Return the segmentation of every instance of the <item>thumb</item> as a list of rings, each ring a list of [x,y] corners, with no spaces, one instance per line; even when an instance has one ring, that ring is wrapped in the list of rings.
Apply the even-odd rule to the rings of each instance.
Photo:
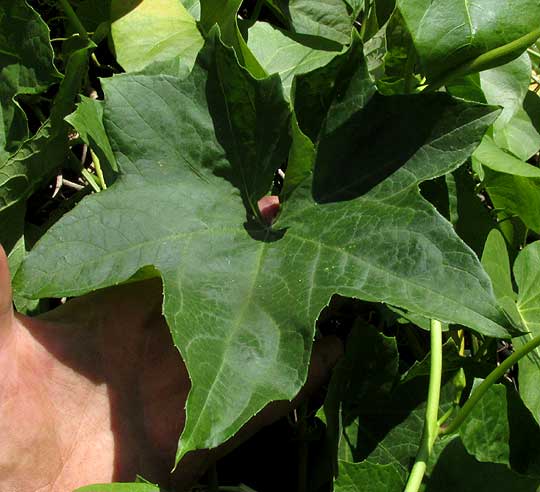
[[[7,257],[3,248],[0,244],[0,329],[11,320],[13,316],[12,295],[10,275]]]

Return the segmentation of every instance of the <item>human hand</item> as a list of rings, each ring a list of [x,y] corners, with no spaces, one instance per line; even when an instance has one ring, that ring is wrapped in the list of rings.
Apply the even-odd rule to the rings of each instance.
[[[162,291],[158,280],[130,284],[93,293],[71,301],[39,318],[30,318],[13,312],[7,259],[0,246],[0,434],[2,438],[0,449],[0,489],[4,492],[66,492],[90,483],[134,480],[136,473],[165,486],[170,479],[179,487],[188,487],[204,472],[211,462],[229,451],[262,427],[286,414],[304,397],[323,383],[341,352],[341,344],[337,339],[329,338],[315,344],[307,384],[293,402],[277,402],[270,405],[245,426],[233,439],[216,449],[188,454],[171,478],[168,472],[172,467],[179,435],[184,425],[184,408],[190,385],[186,369],[172,341],[161,311]]]

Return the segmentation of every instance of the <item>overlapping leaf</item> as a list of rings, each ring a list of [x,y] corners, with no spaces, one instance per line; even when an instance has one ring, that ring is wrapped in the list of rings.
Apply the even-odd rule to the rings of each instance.
[[[517,258],[514,265],[514,274],[518,290],[517,308],[524,324],[529,333],[513,340],[517,347],[521,346],[534,337],[540,335],[540,242],[537,241],[526,247]],[[538,384],[540,376],[540,349],[536,348],[519,362],[519,370],[520,392],[525,403],[539,424],[540,422],[540,389]]]
[[[486,100],[490,104],[503,106],[501,114],[493,126],[493,139],[500,148],[505,149],[521,159],[526,160],[536,153],[540,147],[540,135],[533,124],[524,107],[524,101],[527,96],[531,73],[531,64],[528,54],[524,54],[515,60],[496,68],[480,73],[480,84]]]
[[[270,400],[293,398],[305,379],[315,319],[333,293],[386,302],[438,319],[459,322],[488,335],[507,336],[506,322],[493,297],[490,282],[473,253],[455,236],[450,225],[418,194],[418,183],[456,168],[472,151],[495,116],[491,107],[455,101],[445,95],[387,98],[376,95],[362,59],[362,48],[356,41],[350,51],[335,58],[329,66],[299,79],[295,99],[301,127],[305,129],[308,115],[317,153],[312,153],[306,136],[306,164],[281,216],[271,230],[258,222],[256,201],[269,190],[275,170],[286,159],[289,112],[278,75],[257,81],[238,65],[234,54],[211,38],[192,73],[185,79],[154,75],[124,75],[106,81],[104,123],[122,175],[110,189],[88,199],[53,227],[37,245],[15,279],[15,284],[33,296],[76,295],[125,281],[145,266],[154,265],[164,281],[164,312],[174,339],[187,365],[193,385],[187,404],[187,418],[177,458],[195,448],[214,447],[227,439]],[[297,148],[290,169],[303,160]],[[312,156],[315,160],[314,175],[308,168]],[[62,271],[53,267],[62,261]]]
[[[483,183],[495,208],[499,211],[501,216],[517,215],[527,227],[535,231],[540,231],[540,224],[536,210],[540,204],[540,173],[537,167],[524,162],[540,149],[540,136],[525,106],[525,100],[534,102],[538,101],[538,95],[528,91],[531,69],[530,61],[526,53],[512,62],[484,72],[477,77],[478,86],[488,103],[502,105],[502,113],[494,124],[490,135],[486,135],[481,144],[473,155],[473,166]],[[479,97],[471,89],[477,90],[470,79],[461,81],[465,97]]]
[[[61,84],[53,105],[49,119],[44,123],[33,137],[25,142],[21,147],[4,162],[0,164],[0,214],[4,210],[29,196],[49,173],[63,163],[68,145],[67,135],[68,125],[64,121],[64,117],[74,109],[76,97],[79,91],[82,79],[86,71],[89,51],[93,45],[83,41],[82,46],[71,54],[66,69],[66,74]]]
[[[507,44],[535,30],[540,23],[540,4],[534,0],[515,0],[511,2],[501,2],[497,0],[478,0],[473,2],[468,0],[399,0],[397,4],[406,25],[412,36],[415,48],[424,73],[430,78],[435,78],[460,66],[489,51]],[[526,15],[516,15],[516,12],[526,13]],[[520,55],[519,50],[514,56]]]
[[[111,32],[117,60],[126,71],[140,71],[151,63],[167,61],[173,58],[177,58],[190,69],[193,65],[197,56],[203,44],[203,39],[197,27],[194,19],[179,0],[153,0],[131,1],[111,0],[111,15],[112,19]]]
[[[519,337],[515,337],[513,341],[516,347],[522,346],[532,338],[540,334],[540,242],[534,242],[523,249],[519,254],[514,264],[514,276],[518,289],[517,296],[513,291],[509,260],[506,245],[502,236],[497,230],[490,234],[487,242],[482,261],[493,282],[496,295],[511,317],[518,319],[527,333]],[[536,348],[519,361],[519,386],[522,399],[536,420],[540,424],[540,393],[538,385],[538,380],[540,376],[540,350]]]
[[[294,76],[300,73],[305,73],[325,65],[339,52],[331,50],[324,40],[317,38],[304,37],[285,32],[264,22],[257,22],[249,29],[248,40],[248,47],[268,74],[278,73],[282,81],[285,94],[289,97],[292,83]]]
[[[346,44],[350,43],[354,15],[360,8],[357,1],[351,2],[344,0],[272,0],[268,3],[279,12],[291,31],[301,34],[307,34],[328,39],[341,44]],[[354,9],[347,3],[354,3]]]
[[[537,212],[540,206],[540,169],[519,159],[499,148],[490,137],[486,136],[477,150],[473,155],[473,161],[476,166],[481,165],[480,171],[483,176],[483,183],[495,207],[504,213],[517,215],[523,221],[526,226],[535,231],[540,232],[540,218]]]
[[[475,300],[491,298],[491,287],[474,256],[456,237],[449,224],[418,195],[418,183],[457,168],[475,145],[474,141],[493,120],[494,114],[486,106],[471,106],[440,95],[382,97],[375,93],[363,66],[352,61],[361,56],[361,48],[354,43],[348,53],[334,59],[328,66],[296,79],[295,107],[300,127],[315,143],[317,151],[312,175],[305,163],[301,163],[305,177],[298,185],[282,215],[280,225],[292,229],[286,237],[297,236],[316,256],[321,241],[342,278],[341,294],[403,305],[399,295],[407,291],[408,309],[432,318],[433,311],[427,312],[426,298],[437,305],[437,317],[443,321],[458,320],[467,304],[463,283],[459,288],[452,278],[460,277],[459,282],[468,282],[463,271],[476,272],[465,290],[484,284],[487,291]],[[328,219],[320,230],[319,241],[312,245],[301,234],[323,211],[342,218],[337,224]],[[429,276],[416,261],[407,260],[412,243],[430,267]],[[471,323],[471,317],[465,324],[495,335],[499,331],[480,321]],[[436,300],[436,285],[446,284],[444,299]],[[384,229],[385,248],[372,248],[382,237]],[[335,283],[321,275],[321,286]],[[296,177],[296,163],[294,159],[288,166]],[[460,256],[460,265],[447,261]],[[441,253],[446,258],[442,264],[436,259]],[[341,231],[346,223],[349,236]],[[407,122],[398,116],[408,114]],[[470,306],[471,312],[481,310]]]
[[[34,10],[22,0],[1,0],[0,5],[0,104],[1,111],[0,126],[0,167],[6,159],[9,153],[15,151],[28,136],[27,120],[24,112],[15,100],[16,96],[23,94],[38,94],[46,89],[52,84],[60,81],[60,76],[53,64],[53,51],[50,43],[48,27]]]

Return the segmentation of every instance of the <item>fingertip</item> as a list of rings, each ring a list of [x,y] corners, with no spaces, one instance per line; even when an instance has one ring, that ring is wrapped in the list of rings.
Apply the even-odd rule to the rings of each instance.
[[[11,281],[7,256],[2,245],[0,245],[0,319],[12,315],[12,298]]]

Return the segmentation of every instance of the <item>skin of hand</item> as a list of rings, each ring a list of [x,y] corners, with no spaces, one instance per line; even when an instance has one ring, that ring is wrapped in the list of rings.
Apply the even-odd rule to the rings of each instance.
[[[186,490],[200,477],[212,462],[230,451],[263,427],[283,416],[326,381],[333,366],[342,353],[342,343],[333,336],[315,342],[306,385],[292,402],[276,402],[269,405],[244,426],[234,438],[214,450],[201,450],[187,455],[179,464],[174,474],[170,475],[179,436],[185,421],[184,407],[190,387],[189,376],[161,314],[162,290],[159,280],[139,282],[99,291],[73,300],[38,318],[31,318],[13,312],[8,264],[4,251],[0,246],[0,472],[0,491],[5,492],[68,492],[87,484],[134,480],[137,473],[152,481]],[[279,207],[273,200],[270,205],[270,221]]]

